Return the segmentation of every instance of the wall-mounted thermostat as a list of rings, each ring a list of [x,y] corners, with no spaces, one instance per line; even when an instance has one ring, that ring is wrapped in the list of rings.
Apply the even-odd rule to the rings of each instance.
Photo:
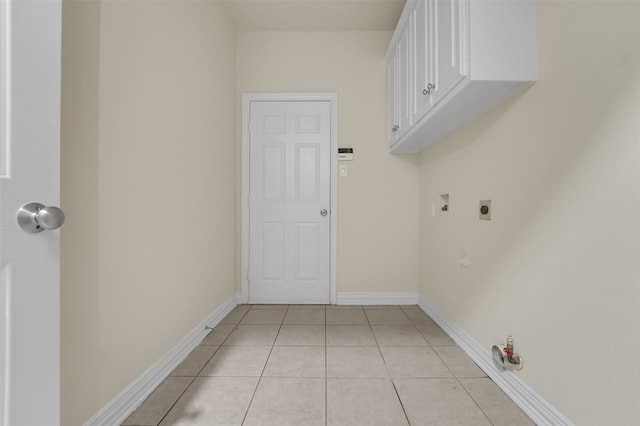
[[[338,148],[338,160],[341,161],[352,161],[354,156],[353,152],[353,148]]]

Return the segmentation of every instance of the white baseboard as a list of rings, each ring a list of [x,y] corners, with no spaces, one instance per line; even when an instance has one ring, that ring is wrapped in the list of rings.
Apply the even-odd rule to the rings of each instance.
[[[570,426],[574,424],[565,417],[543,398],[532,389],[515,374],[511,372],[498,369],[494,363],[489,349],[482,346],[427,299],[420,294],[418,305],[431,317],[504,392],[510,398],[539,426]]]
[[[337,294],[337,304],[342,305],[414,305],[418,303],[418,292],[343,292]]]
[[[228,299],[184,337],[180,342],[137,378],[126,388],[83,425],[87,426],[120,425],[155,389],[202,341],[210,331],[204,327],[215,327],[238,303],[239,295],[236,294]]]

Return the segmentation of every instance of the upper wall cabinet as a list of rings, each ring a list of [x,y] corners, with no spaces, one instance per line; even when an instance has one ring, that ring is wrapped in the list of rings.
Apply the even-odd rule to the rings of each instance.
[[[396,153],[416,153],[434,143],[537,79],[537,6],[535,0],[408,0],[403,11],[386,56],[388,66],[389,120],[389,151]]]

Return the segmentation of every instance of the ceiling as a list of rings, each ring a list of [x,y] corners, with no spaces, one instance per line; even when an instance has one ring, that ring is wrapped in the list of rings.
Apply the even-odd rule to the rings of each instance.
[[[393,31],[395,27],[405,4],[405,0],[226,0],[225,2],[238,31],[361,31],[374,30]]]

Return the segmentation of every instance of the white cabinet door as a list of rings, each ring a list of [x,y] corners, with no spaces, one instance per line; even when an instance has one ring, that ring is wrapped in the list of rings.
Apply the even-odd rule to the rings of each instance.
[[[408,25],[401,37],[398,46],[398,53],[397,57],[398,63],[398,75],[399,87],[398,96],[399,108],[398,106],[399,122],[398,137],[402,137],[410,128],[412,121],[411,109],[412,89],[413,85],[412,81],[411,62],[411,25]]]
[[[433,0],[434,32],[434,72],[435,88],[432,94],[432,104],[436,104],[454,88],[464,77],[464,69],[463,56],[467,47],[465,43],[466,25],[466,0]]]
[[[416,9],[411,13],[410,24],[413,29],[413,33],[414,45],[412,51],[414,58],[413,68],[414,74],[414,96],[412,104],[412,121],[416,122],[433,107],[433,100],[431,93],[435,84],[433,65],[433,31],[432,8],[432,1],[422,0],[416,4]]]
[[[389,112],[389,145],[391,146],[405,134],[410,128],[413,122],[412,107],[413,98],[411,92],[414,85],[413,80],[412,64],[411,57],[413,44],[411,38],[412,37],[411,26],[407,25],[400,38],[398,44],[387,62],[388,74]]]
[[[387,64],[388,88],[388,136],[389,144],[393,145],[398,138],[399,118],[399,114],[398,110],[399,104],[398,95],[399,97],[398,76],[398,61],[397,57],[398,53],[397,47],[392,54]]]
[[[59,246],[60,230],[28,233],[19,228],[16,219],[17,210],[26,203],[37,202],[51,206],[59,203],[59,168],[61,48],[61,2],[57,0],[42,1],[0,0],[0,7],[0,255],[0,424],[20,426],[42,425],[53,426],[60,424],[60,379],[59,374],[60,354]]]
[[[250,154],[249,271],[249,303],[330,303],[330,258],[331,170],[331,104],[327,101],[305,102],[278,102],[252,101],[250,107],[250,122],[249,149]]]

